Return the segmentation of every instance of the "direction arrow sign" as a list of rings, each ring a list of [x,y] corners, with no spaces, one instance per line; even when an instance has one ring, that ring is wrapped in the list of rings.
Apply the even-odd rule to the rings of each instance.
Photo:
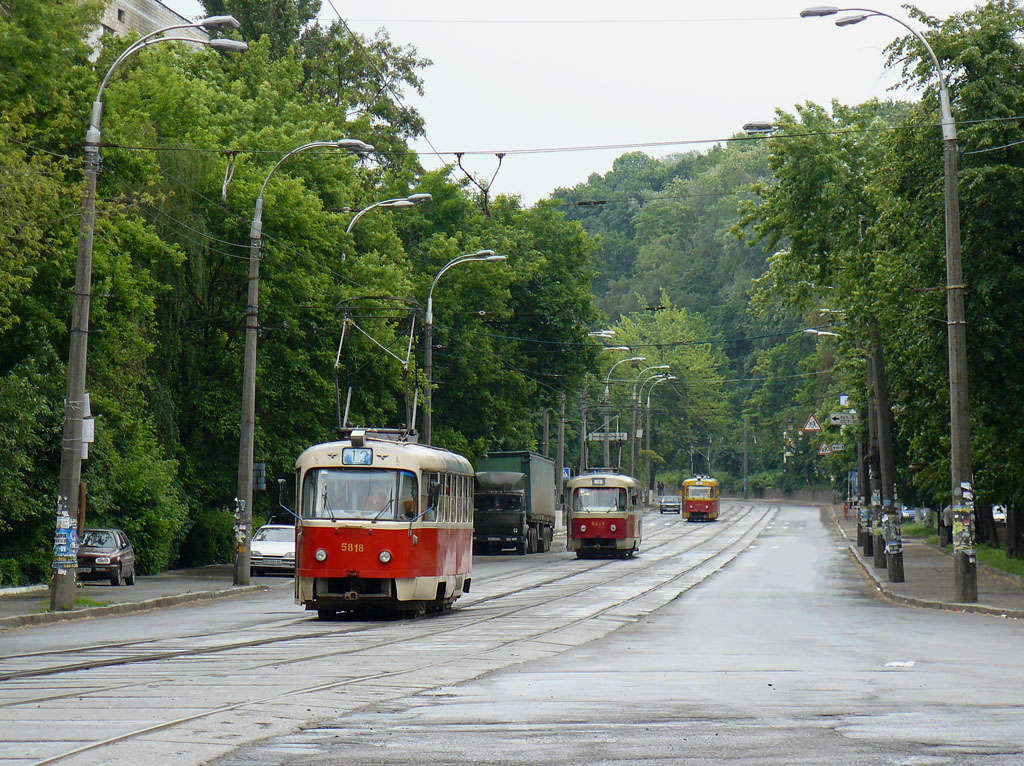
[[[820,445],[817,452],[818,456],[827,456],[832,454],[833,450],[828,444],[823,442]]]
[[[832,412],[830,415],[830,425],[837,426],[851,426],[857,424],[859,419],[857,413],[845,412]]]
[[[803,431],[806,433],[816,433],[821,431],[822,429],[820,425],[812,413],[803,427]]]

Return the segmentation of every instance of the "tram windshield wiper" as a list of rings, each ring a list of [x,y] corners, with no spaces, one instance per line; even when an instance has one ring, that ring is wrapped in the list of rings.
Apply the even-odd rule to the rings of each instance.
[[[322,492],[322,508],[329,516],[332,521],[337,520],[330,505],[327,486],[324,486]]]
[[[393,490],[388,500],[385,504],[383,508],[377,513],[371,521],[371,523],[376,523],[380,519],[382,515],[393,507],[394,503],[394,494]]]

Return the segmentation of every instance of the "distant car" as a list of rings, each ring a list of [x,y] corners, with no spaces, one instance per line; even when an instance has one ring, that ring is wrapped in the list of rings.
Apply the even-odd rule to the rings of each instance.
[[[681,514],[682,510],[682,500],[680,496],[662,496],[659,501],[659,513],[674,513]]]
[[[992,505],[992,511],[994,522],[1006,524],[1007,519],[1007,509],[1005,505]]]
[[[104,529],[86,529],[80,541],[77,556],[79,580],[100,579],[109,579],[111,586],[117,586],[122,584],[135,585],[136,567],[135,551],[125,533],[121,529],[108,528]]]
[[[901,520],[905,521],[909,521],[913,522],[916,518],[916,509],[912,507],[907,507],[903,506],[900,511],[901,516]]]
[[[267,524],[258,529],[251,542],[250,572],[253,576],[268,572],[295,572],[295,525],[275,524]]]

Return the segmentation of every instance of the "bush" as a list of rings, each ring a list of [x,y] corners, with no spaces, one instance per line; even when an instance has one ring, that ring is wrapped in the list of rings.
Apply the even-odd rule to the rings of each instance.
[[[195,512],[192,516],[192,522],[179,549],[177,565],[184,568],[231,562],[234,558],[234,516],[232,511],[224,509],[203,509]]]

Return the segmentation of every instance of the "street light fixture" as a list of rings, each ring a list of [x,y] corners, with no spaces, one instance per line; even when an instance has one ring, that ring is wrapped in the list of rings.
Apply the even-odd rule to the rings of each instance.
[[[432,282],[429,290],[425,318],[425,337],[424,364],[427,381],[424,399],[423,430],[423,442],[427,445],[431,445],[432,431],[432,342],[433,320],[433,291],[440,277],[450,269],[462,263],[473,262],[503,262],[507,260],[507,255],[496,255],[493,250],[481,250],[474,253],[458,256],[447,263],[438,273]]]
[[[902,20],[887,13],[865,8],[840,8],[832,6],[816,6],[801,11],[801,17],[829,16],[841,12],[861,12],[856,15],[836,20],[837,26],[848,26],[873,16],[883,16],[901,25],[913,35],[931,58],[938,82],[943,142],[947,326],[951,445],[951,502],[954,518],[954,527],[963,530],[954,541],[954,579],[955,601],[977,603],[977,567],[975,553],[972,458],[970,440],[967,352],[957,167],[957,137],[945,75],[933,50],[922,34]]]
[[[70,344],[60,466],[51,596],[51,610],[68,610],[73,608],[77,574],[77,538],[74,533],[77,523],[81,477],[83,419],[86,405],[85,381],[86,377],[97,177],[101,163],[101,130],[103,111],[103,93],[114,72],[125,59],[145,47],[162,42],[183,41],[229,51],[247,51],[246,43],[233,40],[205,40],[174,35],[162,36],[167,32],[180,29],[231,27],[237,29],[241,26],[233,16],[210,16],[196,22],[163,27],[141,38],[123,51],[106,72],[93,103],[84,144],[84,165],[85,185],[82,200],[70,334]]]
[[[646,418],[645,435],[646,449],[649,453],[651,449],[651,398],[654,388],[661,383],[665,382],[678,380],[677,376],[669,375],[664,375],[654,380],[649,388],[646,403]],[[653,489],[654,484],[652,472],[652,464],[649,457],[646,461],[646,474],[648,490]]]
[[[250,566],[251,552],[249,546],[252,517],[253,465],[257,343],[259,326],[258,319],[260,264],[262,257],[262,241],[264,194],[271,177],[286,160],[298,153],[317,148],[338,148],[361,154],[372,152],[374,147],[358,139],[346,138],[333,141],[321,141],[309,142],[290,151],[278,160],[263,181],[256,202],[250,230],[250,248],[242,394],[239,456],[235,518],[235,553],[233,579],[234,585],[248,585],[250,578]]]
[[[358,220],[366,213],[377,208],[409,208],[421,203],[426,203],[432,201],[432,195],[428,193],[415,193],[402,198],[394,198],[382,200],[374,203],[358,211],[351,220],[346,228],[346,234],[350,234]],[[347,255],[343,252],[340,260],[344,261]]]
[[[636,425],[638,404],[637,393],[639,382],[639,390],[642,392],[643,387],[651,380],[662,377],[665,373],[657,373],[647,378],[640,384],[640,380],[646,373],[652,370],[662,369],[669,369],[670,365],[666,364],[654,365],[645,368],[640,371],[635,379],[631,399],[631,428],[629,436],[630,451],[629,456],[629,474],[633,475],[635,462],[636,444]]]
[[[607,468],[610,464],[610,393],[609,388],[611,375],[614,370],[619,364],[643,361],[647,358],[639,355],[619,360],[612,365],[605,379],[604,398],[604,407],[605,411],[604,420],[604,463]],[[628,347],[623,347],[629,350]]]
[[[813,334],[819,336],[824,336],[841,337],[839,334],[834,332],[821,330],[814,328],[808,328],[803,330],[804,334],[805,333]]]

